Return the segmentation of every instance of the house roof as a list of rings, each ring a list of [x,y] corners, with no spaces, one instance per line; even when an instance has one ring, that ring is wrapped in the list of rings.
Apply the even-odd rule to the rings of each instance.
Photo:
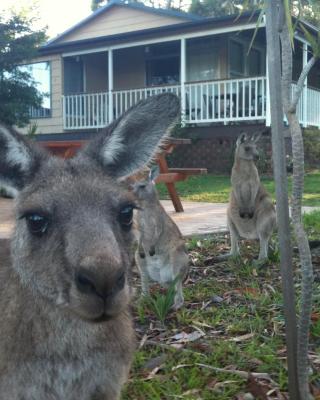
[[[218,17],[209,17],[197,19],[193,19],[188,21],[174,24],[134,31],[92,38],[60,43],[55,41],[50,41],[39,49],[40,54],[46,54],[85,49],[93,47],[106,46],[122,43],[131,42],[152,38],[165,34],[170,35],[177,34],[181,32],[189,32],[207,29],[217,28],[230,25],[240,25],[244,23],[255,23],[260,13],[245,12],[240,15],[230,15]],[[119,0],[111,0],[114,1],[119,2]]]
[[[59,41],[66,36],[87,24],[100,15],[106,12],[115,6],[119,6],[147,12],[154,14],[171,17],[180,18],[186,21],[194,21],[206,19],[205,18],[194,14],[176,10],[150,7],[138,2],[136,3],[127,3],[122,0],[112,0],[105,5],[99,8],[84,19],[79,22],[56,37],[48,41],[44,46],[54,44]]]

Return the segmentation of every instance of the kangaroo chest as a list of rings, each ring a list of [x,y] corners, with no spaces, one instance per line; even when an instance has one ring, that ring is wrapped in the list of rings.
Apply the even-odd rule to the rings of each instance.
[[[96,353],[83,358],[74,358],[70,360],[64,360],[53,357],[41,360],[35,362],[31,360],[22,363],[12,371],[8,371],[0,380],[1,393],[0,398],[3,399],[18,400],[22,399],[29,400],[40,400],[44,399],[49,400],[90,400],[94,398],[100,399],[99,394],[113,393],[113,397],[109,399],[116,399],[115,395],[119,387],[114,387],[114,382],[119,383],[119,368],[109,368],[105,353]]]

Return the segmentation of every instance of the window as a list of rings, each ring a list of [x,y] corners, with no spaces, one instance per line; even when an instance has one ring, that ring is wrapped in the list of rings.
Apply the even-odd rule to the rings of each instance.
[[[187,81],[205,81],[217,79],[219,76],[219,39],[215,38],[206,37],[202,38],[192,39],[187,42]]]
[[[159,44],[145,47],[146,73],[146,82],[147,86],[170,85],[179,83],[180,75],[180,46],[179,42]]]
[[[156,59],[147,61],[146,67],[147,71],[147,86],[154,86],[166,84],[168,85],[175,84],[179,82],[179,73],[180,65],[178,57],[169,57],[165,59]]]
[[[252,48],[249,53],[247,57],[248,67],[248,72],[249,76],[257,76],[261,75],[262,70],[261,65],[261,51],[260,51],[256,49]]]
[[[264,52],[262,48],[253,46],[249,51],[249,42],[231,39],[229,42],[229,78],[253,77],[260,76],[265,73]]]
[[[27,71],[31,76],[33,78],[35,87],[42,96],[42,106],[38,108],[30,108],[30,118],[46,118],[51,117],[51,66],[50,62],[37,62],[39,63],[30,64],[22,66],[21,69]]]
[[[236,77],[243,77],[245,74],[245,64],[244,59],[245,53],[245,49],[243,44],[232,40],[231,42],[230,40],[229,53],[229,66],[230,76],[231,78]]]
[[[78,56],[74,57],[68,57],[64,58],[64,94],[66,95],[84,93],[84,64],[82,58]]]

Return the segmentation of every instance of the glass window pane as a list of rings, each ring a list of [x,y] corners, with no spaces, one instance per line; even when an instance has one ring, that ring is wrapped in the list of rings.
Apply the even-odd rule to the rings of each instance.
[[[229,53],[230,65],[229,63],[230,73],[230,77],[233,77],[244,76],[245,71],[244,68],[244,51],[245,53],[244,46],[240,43],[236,42],[232,40],[233,41],[230,41]]]
[[[261,52],[256,49],[251,49],[248,56],[247,61],[248,59],[248,70],[249,76],[258,76],[262,74],[261,65]]]
[[[191,82],[196,81],[205,81],[217,79],[219,78],[219,39],[208,37],[202,38],[192,39],[187,42],[187,81]]]
[[[32,118],[51,117],[51,66],[50,62],[40,62],[38,63],[30,64],[20,67],[22,71],[24,70],[28,72],[34,80],[34,84],[38,91],[42,96],[42,106],[37,109],[31,108],[30,113]]]

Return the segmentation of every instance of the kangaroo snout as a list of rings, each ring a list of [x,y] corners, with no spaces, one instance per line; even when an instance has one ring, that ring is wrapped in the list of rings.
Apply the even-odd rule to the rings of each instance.
[[[126,276],[124,268],[119,270],[111,276],[107,278],[101,277],[101,275],[88,269],[81,268],[76,272],[75,277],[76,286],[79,292],[86,294],[100,297],[105,300],[109,299],[115,295],[124,288],[126,280]]]

